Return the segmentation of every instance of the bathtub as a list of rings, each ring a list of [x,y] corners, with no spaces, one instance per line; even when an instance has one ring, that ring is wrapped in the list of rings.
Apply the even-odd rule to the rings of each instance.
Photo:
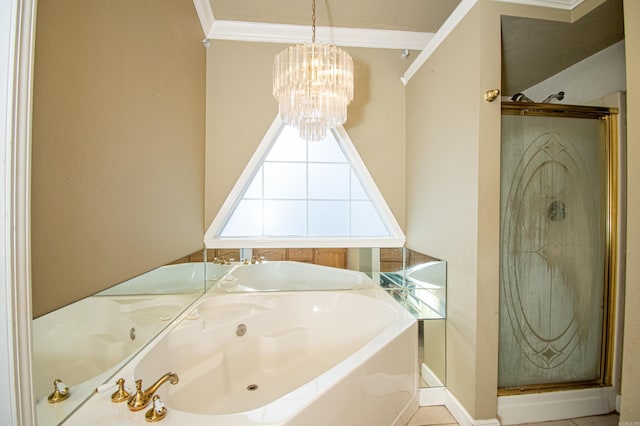
[[[237,266],[213,285],[210,290],[214,292],[280,291],[295,290],[345,290],[371,288],[376,286],[365,273],[330,267],[291,261],[277,261]]]
[[[182,294],[159,296],[92,296],[33,320],[33,351],[32,355],[33,381],[39,425],[57,425],[92,393],[93,389],[109,378],[131,356],[181,313],[198,296]],[[70,399],[57,404],[48,404],[47,397],[53,390],[53,380],[60,378],[70,389]]]
[[[168,411],[164,425],[222,425],[226,426],[269,425],[309,426],[344,425],[405,425],[417,407],[418,376],[417,369],[417,321],[383,289],[374,285],[368,288],[345,291],[285,292],[206,293],[174,325],[166,330],[115,376],[124,378],[131,388],[135,379],[142,379],[145,389],[168,371],[175,371],[181,379],[176,385],[165,384],[157,391]],[[143,425],[145,410],[131,413],[125,404],[112,404],[107,395],[96,395],[81,407],[64,425]]]

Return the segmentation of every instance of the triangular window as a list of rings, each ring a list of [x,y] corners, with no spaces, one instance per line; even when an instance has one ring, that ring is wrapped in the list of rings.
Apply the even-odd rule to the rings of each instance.
[[[210,248],[287,247],[401,247],[404,243],[404,235],[357,153],[345,130],[341,127],[328,131],[325,140],[318,142],[306,142],[300,139],[295,130],[276,118],[205,235],[205,245]]]

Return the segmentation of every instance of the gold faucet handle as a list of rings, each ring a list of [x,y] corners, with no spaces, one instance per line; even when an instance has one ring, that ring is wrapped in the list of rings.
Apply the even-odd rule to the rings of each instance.
[[[137,411],[143,409],[148,403],[148,399],[146,398],[142,389],[142,379],[138,379],[136,382],[136,391],[128,400],[128,405],[131,411]]]
[[[115,403],[118,403],[126,401],[130,398],[130,394],[129,393],[125,387],[125,381],[122,377],[117,381],[118,389],[111,396],[111,401]]]
[[[156,422],[161,420],[167,415],[167,410],[164,404],[160,399],[159,395],[154,395],[152,402],[152,407],[145,414],[145,420],[149,422]]]
[[[70,394],[68,386],[63,383],[61,379],[56,379],[53,384],[54,386],[54,392],[48,396],[48,402],[53,404],[54,403],[62,402],[68,398]]]

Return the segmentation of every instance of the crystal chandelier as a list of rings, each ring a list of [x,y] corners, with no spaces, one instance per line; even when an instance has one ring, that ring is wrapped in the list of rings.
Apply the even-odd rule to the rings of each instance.
[[[353,98],[353,60],[345,51],[335,46],[315,42],[315,0],[312,2],[312,42],[291,46],[281,52],[275,57],[273,69],[273,94],[279,103],[279,115],[286,124],[296,128],[301,138],[307,141],[318,141],[324,139],[327,129],[334,128],[344,123],[347,117],[347,107]]]

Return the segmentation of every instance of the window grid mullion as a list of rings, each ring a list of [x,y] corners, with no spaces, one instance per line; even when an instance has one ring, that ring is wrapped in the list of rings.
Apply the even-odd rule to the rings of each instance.
[[[314,156],[309,143],[305,141],[304,160],[263,160],[259,170],[261,181],[261,197],[241,197],[239,199],[259,201],[262,211],[262,218],[255,218],[260,220],[262,237],[266,237],[266,227],[276,226],[280,229],[290,229],[288,218],[294,219],[300,227],[302,218],[279,213],[279,208],[284,207],[287,201],[299,202],[304,201],[305,210],[304,225],[304,233],[299,237],[310,237],[312,203],[317,204],[321,202],[323,210],[318,211],[319,217],[315,220],[320,220],[318,232],[322,235],[326,233],[337,236],[331,222],[324,224],[323,219],[330,217],[339,211],[346,213],[348,217],[338,219],[347,226],[345,237],[353,238],[354,234],[353,228],[356,222],[353,216],[355,205],[355,186],[362,183],[351,162],[345,154],[345,160],[323,161]],[[269,176],[279,176],[278,180],[284,185],[293,175],[286,173],[287,167],[298,170],[291,172],[297,174],[303,171],[305,180],[304,191],[304,198],[288,198],[296,195],[286,186],[282,187],[283,191],[277,191],[267,198],[266,193],[274,182],[270,179],[271,185],[266,180],[266,166],[270,167]],[[334,182],[338,185],[346,180],[340,179],[326,179],[325,169],[333,177],[335,168],[341,174],[345,165],[349,173],[346,177],[347,191],[346,198],[322,198],[322,195],[340,194],[344,190],[328,190],[326,181]],[[310,198],[311,182],[311,165],[314,165],[314,188],[319,191],[320,198]],[[269,221],[266,209],[267,200],[276,216]],[[338,148],[344,153],[344,149],[339,140],[328,140],[327,143],[337,143]],[[373,204],[366,187],[364,187],[364,201],[368,201]],[[292,166],[304,163],[304,170]],[[279,143],[277,137],[273,144]],[[272,197],[278,193],[283,196]],[[322,149],[322,156],[327,152]],[[358,195],[362,189],[358,187]],[[374,207],[380,217],[380,212]],[[339,158],[334,156],[326,158]],[[336,210],[340,204],[340,209]]]

